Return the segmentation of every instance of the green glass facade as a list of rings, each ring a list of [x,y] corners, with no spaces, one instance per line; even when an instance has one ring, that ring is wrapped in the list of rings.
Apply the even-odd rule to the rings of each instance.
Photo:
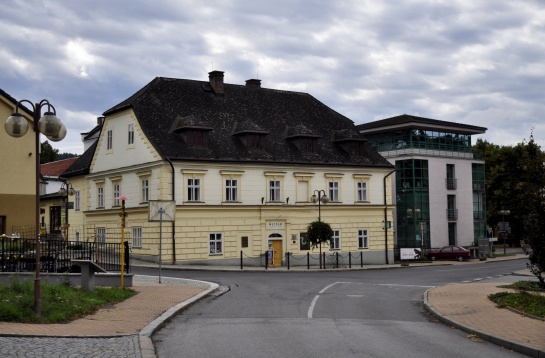
[[[395,162],[396,172],[396,187],[397,241],[400,248],[430,247],[429,183],[428,161],[419,159],[410,159],[408,160],[399,160]]]
[[[380,152],[384,151],[399,150],[411,148],[417,148],[455,152],[472,153],[471,142],[471,136],[462,134],[418,129],[407,129],[390,132],[371,134],[366,135],[369,141],[376,150]]]
[[[475,245],[479,244],[477,239],[487,237],[486,222],[486,206],[485,183],[485,164],[473,163],[472,166],[472,178],[473,200],[473,214],[474,236],[474,241]]]

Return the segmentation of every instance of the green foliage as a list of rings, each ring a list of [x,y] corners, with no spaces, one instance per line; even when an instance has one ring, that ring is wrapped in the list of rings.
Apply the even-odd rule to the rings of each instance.
[[[516,240],[524,240],[529,248],[530,270],[538,279],[541,286],[545,288],[545,280],[543,276],[545,269],[545,172],[544,164],[545,154],[535,142],[531,134],[529,142],[524,141],[514,146],[498,146],[479,139],[473,149],[482,154],[486,162],[486,185],[487,223],[490,227],[494,227],[503,220],[500,210],[504,208],[510,210],[510,215],[505,217],[505,221],[509,223],[512,237]]]
[[[544,291],[545,289],[540,287],[539,282],[533,281],[518,281],[504,287],[520,290],[531,291]]]
[[[529,255],[528,269],[538,278],[541,288],[545,289],[545,278],[543,275],[545,271],[545,170],[544,166],[545,156],[541,150],[532,139],[528,144],[528,159],[525,164],[526,166],[526,176],[525,195],[527,210],[524,216],[524,220],[525,236],[526,242],[531,249],[527,252]]]
[[[322,221],[318,220],[310,223],[307,228],[307,233],[309,242],[311,243],[311,247],[314,248],[318,246],[322,243],[329,243],[333,236],[333,231],[330,226],[330,225]]]
[[[497,304],[501,308],[509,307],[528,314],[545,319],[545,297],[535,292],[531,293],[526,291],[521,291],[519,292],[499,292],[488,296],[489,299]]]
[[[58,155],[59,150],[52,147],[47,140],[41,143],[40,163],[43,164],[55,161],[57,161]]]
[[[59,153],[57,157],[57,160],[62,160],[71,158],[76,157],[79,155],[77,154],[65,152],[62,153]]]
[[[34,313],[34,283],[30,280],[22,280],[15,278],[7,285],[0,284],[0,321],[22,322],[29,323],[54,323],[65,322],[96,311],[103,305],[122,301],[134,295],[135,291],[129,289],[96,287],[91,293],[82,289],[73,287],[65,283],[58,285],[45,283],[41,284],[42,296],[42,315],[38,318]]]

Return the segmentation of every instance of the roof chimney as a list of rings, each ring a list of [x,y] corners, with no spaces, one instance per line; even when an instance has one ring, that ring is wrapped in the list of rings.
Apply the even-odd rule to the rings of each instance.
[[[246,87],[254,88],[256,89],[261,88],[261,80],[257,79],[248,79],[250,80],[246,80]]]
[[[217,96],[223,96],[224,94],[224,84],[223,80],[224,76],[224,72],[222,71],[211,71],[213,72],[209,72],[209,82],[214,92]]]

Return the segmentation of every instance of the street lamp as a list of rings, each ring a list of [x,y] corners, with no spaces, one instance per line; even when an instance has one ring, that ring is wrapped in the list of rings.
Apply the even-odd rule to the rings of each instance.
[[[16,138],[24,136],[27,132],[29,127],[29,121],[23,115],[19,113],[19,106],[24,102],[28,103],[32,108],[32,122],[30,123],[35,134],[35,228],[35,257],[36,261],[34,291],[34,311],[37,316],[41,316],[41,295],[40,272],[40,173],[40,133],[44,134],[48,139],[55,142],[64,139],[66,133],[66,129],[56,114],[55,108],[50,104],[48,100],[44,99],[35,104],[27,100],[22,100],[16,103],[15,112],[6,120],[5,127],[6,132],[11,136]],[[42,117],[41,112],[43,107],[47,107],[47,110]]]
[[[504,209],[504,207],[502,207],[502,208],[499,212],[500,215],[502,215],[502,229],[500,230],[500,234],[503,230],[503,241],[504,255],[506,255],[506,239],[505,235],[506,235],[505,220],[505,216],[511,215],[510,214],[510,210]]]
[[[63,197],[63,199],[65,210],[65,228],[66,232],[65,241],[69,241],[69,223],[68,218],[69,200],[69,196],[73,196],[75,194],[75,190],[73,189],[72,185],[66,182],[63,182],[59,191],[59,195]]]
[[[327,196],[325,192],[325,190],[314,190],[314,193],[311,198],[311,202],[315,204],[318,203],[319,212],[318,221],[321,221],[321,204],[326,204],[329,202],[329,198]],[[320,240],[319,247],[319,254],[320,270],[322,267],[322,255],[321,246],[321,242]]]

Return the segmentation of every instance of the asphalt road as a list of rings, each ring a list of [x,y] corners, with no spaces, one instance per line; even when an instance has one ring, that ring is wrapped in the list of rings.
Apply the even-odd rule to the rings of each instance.
[[[521,278],[503,276],[525,267],[525,260],[455,265],[439,265],[379,270],[324,272],[257,272],[163,271],[163,276],[182,277],[215,282],[228,289],[227,293],[200,301],[174,318],[153,336],[158,357],[416,357],[523,357],[493,344],[473,339],[463,332],[440,323],[422,309],[423,294],[429,288],[450,283],[471,282],[486,280],[517,280]],[[133,269],[135,274],[153,274],[153,270]]]

